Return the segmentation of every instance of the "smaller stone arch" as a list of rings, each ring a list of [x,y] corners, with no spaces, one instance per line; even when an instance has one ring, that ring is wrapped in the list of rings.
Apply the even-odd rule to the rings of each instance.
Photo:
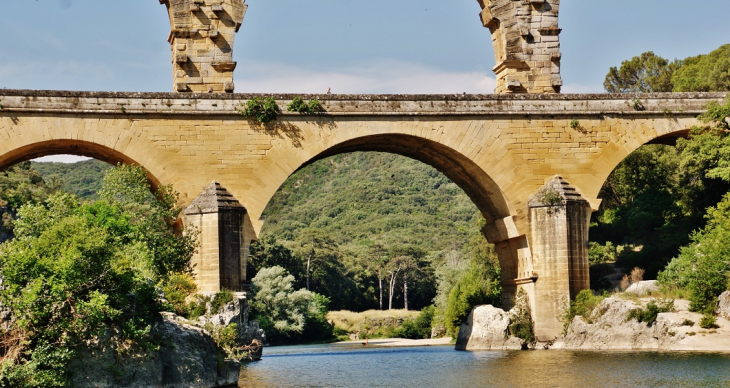
[[[141,166],[142,165],[130,157],[116,150],[103,145],[87,141],[68,139],[59,139],[38,142],[25,145],[11,150],[4,154],[0,155],[0,171],[11,166],[24,161],[50,155],[67,154],[89,157],[103,161],[112,165],[117,165],[118,163]],[[157,188],[161,183],[159,179],[146,169],[148,178],[153,190]]]

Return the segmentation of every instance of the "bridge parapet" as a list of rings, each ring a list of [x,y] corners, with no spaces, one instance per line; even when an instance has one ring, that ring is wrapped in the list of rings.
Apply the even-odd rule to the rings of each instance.
[[[306,99],[319,99],[325,110],[325,116],[366,115],[432,116],[437,115],[477,115],[522,116],[526,115],[579,117],[587,115],[621,115],[693,117],[704,112],[707,104],[712,101],[724,102],[726,93],[660,93],[638,94],[565,94],[542,95],[536,94],[488,95],[368,95],[250,94],[164,93],[48,91],[0,89],[0,111],[89,113],[93,112],[109,114],[204,115],[237,115],[243,103],[257,97],[274,97],[282,111],[282,115],[301,116],[297,113],[286,112],[286,107],[296,95]]]
[[[115,164],[119,162],[144,166],[154,184],[173,184],[180,193],[180,205],[186,208],[213,179],[243,206],[231,212],[198,203],[188,216],[199,225],[206,250],[197,259],[208,289],[235,284],[245,271],[245,246],[260,233],[264,209],[286,179],[300,167],[315,160],[345,152],[372,151],[398,153],[434,166],[465,191],[486,219],[485,234],[495,245],[502,270],[505,302],[520,288],[535,292],[534,304],[558,294],[568,297],[585,285],[584,255],[586,223],[591,209],[599,208],[598,194],[608,174],[628,155],[642,145],[664,137],[675,136],[698,124],[697,116],[710,101],[724,101],[721,93],[548,95],[304,95],[304,99],[319,98],[327,113],[316,117],[284,112],[277,121],[263,126],[238,114],[243,102],[263,95],[229,94],[131,93],[0,90],[0,168],[39,156],[68,153],[93,157]],[[582,201],[567,201],[570,191],[560,182],[567,203],[559,209],[545,209],[529,199],[557,174],[581,194]],[[538,332],[549,335],[557,329],[558,309],[554,306],[533,310]],[[295,95],[273,95],[283,111]],[[550,224],[555,234],[543,233]]]

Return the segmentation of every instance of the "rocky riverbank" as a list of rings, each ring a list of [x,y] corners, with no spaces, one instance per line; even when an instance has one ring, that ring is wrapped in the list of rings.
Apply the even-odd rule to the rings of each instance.
[[[213,313],[208,305],[208,313],[192,321],[171,313],[164,312],[160,314],[160,319],[151,330],[157,346],[144,349],[119,349],[119,341],[110,340],[117,334],[108,331],[80,351],[69,367],[75,387],[220,387],[237,385],[240,373],[241,361],[230,356],[213,337],[223,329],[235,324],[237,344],[248,344],[255,340],[263,342],[265,338],[263,331],[259,329],[257,323],[249,324],[247,306],[244,294],[235,294],[234,299]],[[261,346],[246,355],[248,360],[261,358]]]
[[[698,326],[703,314],[688,311],[689,302],[685,300],[674,300],[671,311],[658,313],[655,321],[650,324],[629,317],[632,311],[638,309],[645,309],[650,302],[659,303],[656,299],[648,297],[640,297],[633,293],[619,294],[604,299],[587,317],[579,316],[574,317],[567,327],[564,336],[550,343],[525,344],[523,340],[510,335],[513,314],[491,306],[478,306],[472,311],[467,320],[461,327],[456,345],[456,350],[511,350],[523,348],[527,345],[533,348],[592,350],[673,350],[696,351],[723,351],[730,352],[730,292],[725,292],[720,299],[720,307],[717,313],[715,327],[704,329]]]

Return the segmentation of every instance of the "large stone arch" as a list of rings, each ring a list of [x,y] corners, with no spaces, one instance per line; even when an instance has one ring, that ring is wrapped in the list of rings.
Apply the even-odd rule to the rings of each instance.
[[[364,131],[362,127],[349,133],[347,122],[338,122],[338,128],[332,129],[339,134],[334,142],[315,142],[304,147],[308,152],[299,153],[291,149],[286,157],[275,156],[280,165],[269,164],[272,168],[266,175],[277,176],[276,183],[272,183],[266,193],[261,211],[288,177],[302,167],[315,161],[339,154],[362,151],[386,152],[408,157],[420,161],[437,169],[465,191],[484,217],[487,225],[483,231],[488,241],[495,244],[502,271],[504,304],[509,304],[517,289],[516,278],[531,279],[533,272],[527,236],[527,231],[520,230],[514,206],[509,200],[500,186],[481,165],[465,154],[462,139],[455,140],[455,146],[449,144],[449,138],[436,139],[423,136],[420,126],[426,127],[430,133],[432,124],[415,121],[409,125],[394,128],[389,125],[382,129],[382,123],[373,122],[371,127]],[[488,167],[499,167],[500,163],[509,163],[509,157],[499,160],[495,159]],[[449,125],[471,125],[465,122],[450,121]],[[297,127],[302,129],[306,134],[306,123],[298,123]],[[492,171],[502,171],[500,167]],[[478,131],[485,128],[474,128]],[[303,140],[308,138],[302,134]],[[317,151],[311,152],[314,147]],[[380,131],[374,129],[380,127]]]
[[[592,168],[595,177],[591,183],[582,187],[586,195],[591,198],[597,198],[600,190],[607,180],[609,175],[617,168],[620,163],[632,153],[641,147],[648,144],[671,144],[678,138],[687,137],[692,127],[697,124],[697,119],[678,119],[664,118],[660,119],[647,117],[640,120],[616,120],[611,127],[616,139],[603,147],[599,156],[594,160]],[[596,205],[593,210],[598,210]]]

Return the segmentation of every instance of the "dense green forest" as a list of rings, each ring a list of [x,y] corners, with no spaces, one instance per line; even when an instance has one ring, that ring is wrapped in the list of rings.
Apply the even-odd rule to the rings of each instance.
[[[39,172],[43,177],[46,182],[60,182],[60,188],[67,192],[72,193],[83,199],[98,199],[97,193],[101,187],[103,175],[113,166],[107,163],[95,159],[91,159],[71,164],[56,162],[31,162],[31,167]]]

